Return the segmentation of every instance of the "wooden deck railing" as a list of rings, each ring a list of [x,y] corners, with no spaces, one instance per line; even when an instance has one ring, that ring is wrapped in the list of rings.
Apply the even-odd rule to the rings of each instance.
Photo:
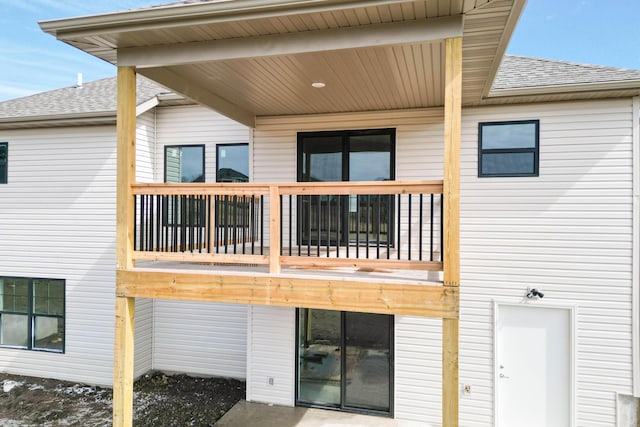
[[[442,181],[386,181],[381,182],[286,183],[270,184],[247,183],[231,184],[135,184],[132,189],[135,199],[134,254],[135,260],[147,260],[270,265],[270,272],[278,273],[281,266],[312,268],[340,267],[442,270]]]

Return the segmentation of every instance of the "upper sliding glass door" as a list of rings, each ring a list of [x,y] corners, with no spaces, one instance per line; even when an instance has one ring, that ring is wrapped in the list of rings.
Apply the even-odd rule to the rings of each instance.
[[[304,133],[298,133],[298,182],[371,181],[395,180],[395,129],[377,129],[375,130]],[[391,197],[375,195],[328,196],[299,196],[299,217],[300,243],[314,245],[377,244],[391,242],[392,207],[393,201]]]
[[[318,406],[358,412],[377,413],[387,415],[391,413],[392,392],[393,328],[393,316],[377,314],[311,309],[298,309],[298,327],[297,352],[298,356],[296,401],[301,406]]]

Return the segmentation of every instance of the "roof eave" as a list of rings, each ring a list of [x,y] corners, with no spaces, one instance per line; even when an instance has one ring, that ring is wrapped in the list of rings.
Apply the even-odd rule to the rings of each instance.
[[[237,0],[233,1],[216,1],[193,4],[177,4],[171,5],[80,17],[59,19],[38,22],[43,31],[56,37],[90,35],[110,30],[116,32],[155,28],[217,21],[221,22],[252,18],[261,18],[302,13],[319,12],[327,10],[349,9],[349,8],[406,2],[406,0],[358,0],[354,1],[334,0]]]
[[[530,96],[569,93],[576,93],[581,92],[585,93],[620,90],[640,89],[640,79],[605,82],[583,83],[574,84],[535,86],[528,87],[491,90],[486,98],[490,99],[520,96]]]

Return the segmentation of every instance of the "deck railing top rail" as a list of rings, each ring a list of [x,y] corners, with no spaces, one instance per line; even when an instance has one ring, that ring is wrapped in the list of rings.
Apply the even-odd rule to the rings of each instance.
[[[379,194],[442,194],[443,180],[424,180],[422,181],[359,181],[337,182],[295,182],[273,183],[137,183],[132,186],[133,194],[162,195],[227,195],[232,196],[269,195],[270,189],[276,187],[280,195],[356,195]]]

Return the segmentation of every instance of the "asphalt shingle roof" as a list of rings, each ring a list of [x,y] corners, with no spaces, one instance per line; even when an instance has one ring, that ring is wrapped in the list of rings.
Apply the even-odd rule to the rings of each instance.
[[[553,60],[510,55],[505,55],[496,76],[492,90],[529,88],[531,87],[567,85],[616,82],[632,80],[640,80],[640,70],[626,69]]]
[[[116,97],[117,89],[117,79],[113,77],[85,83],[81,88],[73,86],[37,94],[0,103],[0,119],[21,118],[51,116],[100,113],[115,112],[117,107]],[[161,93],[169,93],[169,90],[142,76],[138,75],[137,82],[137,105]]]
[[[492,90],[528,88],[532,87],[615,82],[634,80],[640,81],[640,70],[625,69],[519,56],[505,55],[494,82]],[[16,118],[24,119],[64,115],[86,115],[115,112],[116,106],[117,79],[113,77],[86,83],[80,88],[73,86],[7,101],[0,103],[0,120],[4,121]],[[171,91],[138,74],[137,83],[137,105],[157,95]],[[208,1],[206,0],[188,0],[192,1]]]

